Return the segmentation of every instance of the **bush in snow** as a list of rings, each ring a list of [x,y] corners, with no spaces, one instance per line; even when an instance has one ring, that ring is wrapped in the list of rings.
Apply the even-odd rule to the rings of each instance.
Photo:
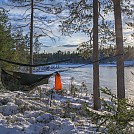
[[[1,92],[6,90],[6,89],[0,81],[0,90]]]
[[[82,82],[79,90],[81,94],[85,93],[87,97],[88,91],[86,84],[83,82]]]
[[[103,93],[110,96],[110,101],[107,101],[102,98],[102,111],[100,112],[93,110],[91,110],[87,109],[87,110],[92,118],[93,123],[96,124],[97,131],[100,131],[104,133],[113,134],[113,133],[118,134],[130,134],[134,133],[134,103],[127,99],[119,99],[113,94],[112,94],[110,90],[106,88],[107,89],[101,89],[102,93]]]

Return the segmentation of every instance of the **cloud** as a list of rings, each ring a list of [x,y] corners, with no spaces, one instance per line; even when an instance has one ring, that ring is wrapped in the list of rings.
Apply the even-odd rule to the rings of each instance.
[[[50,47],[52,46],[43,45],[40,47]]]
[[[75,45],[67,44],[65,45],[61,45],[57,47],[78,47],[78,45]]]

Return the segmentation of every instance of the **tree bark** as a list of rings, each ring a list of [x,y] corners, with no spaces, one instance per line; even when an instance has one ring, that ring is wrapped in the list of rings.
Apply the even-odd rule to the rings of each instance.
[[[93,0],[93,61],[98,61],[99,57],[98,42],[98,0]],[[95,62],[94,64],[93,62],[93,97],[94,105],[94,109],[97,110],[100,108],[101,108],[100,100],[100,96],[99,83],[99,62]]]
[[[31,21],[30,25],[31,23],[30,28],[30,63],[32,66],[33,62],[33,13],[34,7],[33,9],[34,5],[34,0],[31,0]],[[32,67],[30,67],[30,73],[32,73]]]
[[[124,54],[123,56],[124,51],[123,44],[123,39],[122,26],[121,11],[120,0],[113,0],[114,5],[114,9],[115,25],[116,41],[116,51],[118,56],[117,57],[117,97],[120,99],[125,98],[125,90],[124,75]]]

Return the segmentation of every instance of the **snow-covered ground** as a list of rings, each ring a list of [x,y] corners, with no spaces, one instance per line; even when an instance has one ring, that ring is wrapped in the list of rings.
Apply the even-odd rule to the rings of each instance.
[[[83,117],[77,115],[85,114],[82,108],[82,104],[85,103],[91,107],[92,105],[92,101],[91,97],[85,96],[84,98],[84,96],[80,98],[69,96],[64,96],[56,94],[53,95],[53,98],[50,102],[50,97],[48,93],[46,97],[43,90],[41,94],[38,90],[30,93],[16,92],[1,92],[0,95],[0,134],[89,134],[96,133],[95,130],[94,126],[91,122],[91,121]]]
[[[83,108],[85,105],[89,107],[87,108],[91,108],[93,103],[92,102],[92,96],[88,95],[87,96],[82,94],[78,97],[74,97],[69,95],[60,95],[55,93],[51,97],[50,92],[48,92],[44,89],[39,88],[38,90],[34,90],[29,93],[19,92],[20,91],[14,92],[0,92],[0,134],[97,134],[101,132],[96,132],[96,130],[95,125],[91,123],[90,117],[87,116],[85,110],[84,112]]]

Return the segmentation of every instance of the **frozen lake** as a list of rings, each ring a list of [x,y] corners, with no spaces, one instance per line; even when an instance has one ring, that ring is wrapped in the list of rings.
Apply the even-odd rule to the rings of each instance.
[[[87,85],[89,93],[92,94],[93,84],[93,66],[91,65],[87,65],[82,67],[76,68],[68,68],[71,67],[75,67],[80,65],[60,65],[60,68],[63,68],[69,70],[67,71],[59,73],[61,74],[61,78],[63,83],[63,88],[65,87],[69,88],[71,81],[72,76],[74,79],[74,84],[77,85],[81,85],[82,81],[83,82]],[[116,67],[115,65],[107,64],[101,64],[100,67],[100,87],[106,87],[112,90],[112,92],[116,93],[116,74]],[[131,98],[134,97],[134,75],[131,73],[134,73],[134,67],[125,67],[125,80],[126,96]],[[49,81],[49,85],[52,89],[54,85],[54,77],[51,77]],[[39,72],[42,73],[46,73],[44,72]]]

